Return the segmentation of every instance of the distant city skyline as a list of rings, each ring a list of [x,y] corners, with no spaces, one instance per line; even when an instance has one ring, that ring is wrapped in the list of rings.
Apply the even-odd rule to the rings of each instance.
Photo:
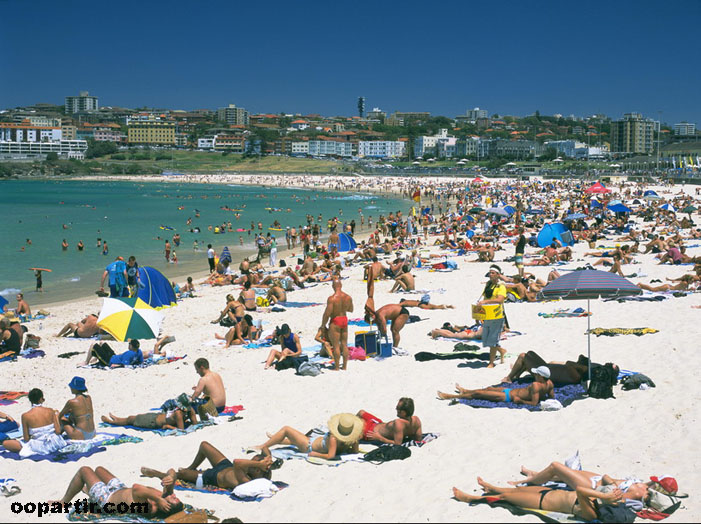
[[[7,80],[0,85],[0,109],[45,102],[63,105],[64,98],[85,90],[100,98],[100,106],[151,107],[189,110],[224,107],[232,103],[251,112],[356,115],[358,96],[366,97],[366,111],[378,106],[385,111],[426,111],[451,118],[477,106],[499,115],[556,114],[583,116],[603,113],[615,119],[633,111],[672,125],[684,121],[701,124],[698,90],[701,74],[696,64],[698,46],[694,32],[681,27],[678,20],[700,21],[701,1],[683,0],[666,5],[650,1],[589,2],[584,8],[563,8],[562,2],[503,2],[496,6],[467,2],[444,2],[429,9],[419,2],[387,3],[355,2],[351,10],[344,4],[313,1],[303,3],[269,2],[263,6],[216,1],[203,4],[182,1],[162,2],[123,1],[119,6],[74,0],[64,2],[0,0],[0,41],[4,49],[0,62],[0,72]]]

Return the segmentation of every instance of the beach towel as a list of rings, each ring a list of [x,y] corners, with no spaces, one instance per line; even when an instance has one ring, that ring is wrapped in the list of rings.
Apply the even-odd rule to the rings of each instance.
[[[227,496],[235,500],[244,502],[261,501],[268,497],[257,496],[251,497],[241,497],[236,495],[231,491],[224,488],[206,485],[201,488],[197,488],[195,484],[194,484],[180,480],[176,480],[174,488],[175,490],[199,492],[200,493],[218,494]],[[279,490],[283,489],[289,486],[288,484],[279,481],[275,481],[271,483]]]
[[[303,308],[323,305],[322,303],[312,302],[287,301],[285,302],[278,302],[279,306],[289,308]]]
[[[14,460],[21,460],[28,459],[35,462],[44,461],[58,462],[61,463],[73,462],[78,460],[106,450],[106,446],[117,445],[125,443],[139,443],[143,441],[141,438],[130,436],[125,434],[105,433],[97,433],[93,439],[82,441],[70,440],[66,440],[68,445],[55,452],[44,455],[35,454],[27,457],[21,457],[19,453],[12,452],[5,450],[0,452],[0,458],[4,458]]]
[[[632,334],[638,336],[642,336],[642,335],[658,333],[659,330],[651,328],[594,328],[585,333],[585,334],[589,333],[597,336],[607,336],[628,335]]]
[[[495,402],[486,400],[470,399],[460,399],[450,404],[464,404],[476,408],[498,408],[521,409],[526,409],[530,411],[543,411],[540,405],[515,404],[512,402]],[[580,383],[575,385],[568,385],[554,388],[555,399],[559,401],[563,407],[567,407],[575,401],[584,398],[586,390]],[[495,386],[512,389],[516,389],[528,386],[529,382],[505,383]]]
[[[423,433],[420,440],[407,440],[400,445],[407,447],[422,447],[427,444],[437,439],[441,435],[438,433]]]
[[[474,352],[465,352],[435,353],[423,351],[415,354],[414,357],[416,361],[423,362],[433,360],[442,360],[465,359],[480,360],[489,361],[489,353],[487,352],[478,353]]]
[[[505,501],[499,500],[495,497],[486,497],[487,500],[484,503],[490,504],[490,507],[497,507],[505,509],[516,516],[532,515],[539,518],[544,522],[549,523],[560,523],[587,522],[569,514],[542,510],[535,508],[521,508]],[[480,504],[481,502],[475,502],[470,505]]]
[[[17,403],[18,399],[28,395],[28,392],[8,391],[0,391],[0,406],[4,406],[11,405]]]
[[[94,522],[113,521],[139,523],[162,523],[174,521],[173,517],[183,513],[188,514],[199,513],[202,517],[206,516],[206,520],[196,520],[200,522],[218,521],[219,519],[214,516],[214,512],[206,509],[198,509],[188,504],[184,504],[184,508],[182,512],[170,516],[168,521],[161,517],[148,518],[135,514],[125,514],[115,513],[111,514],[77,513],[73,507],[67,517],[70,522]]]
[[[262,341],[252,342],[243,346],[244,348],[249,349],[256,349],[258,348],[269,347],[273,345],[271,340],[264,340]]]
[[[556,310],[554,313],[538,313],[538,316],[545,318],[570,318],[585,317],[590,316],[593,314],[584,310],[584,308],[579,307],[575,309],[568,308]]]
[[[615,301],[620,303],[627,302],[657,302],[665,300],[670,297],[662,294],[656,294],[654,295],[632,296],[616,298],[612,298],[604,299],[604,302]]]
[[[120,369],[135,369],[146,368],[155,365],[163,365],[179,361],[187,357],[187,354],[182,356],[176,356],[168,358],[162,358],[154,360],[153,358],[148,358],[143,361],[143,363],[135,365],[122,365],[117,367]],[[109,366],[105,366],[100,363],[80,366],[77,366],[81,368],[98,369],[107,370],[116,369]]]
[[[45,356],[45,352],[41,350],[30,349],[32,350],[25,350],[18,355],[24,358],[31,359]],[[1,358],[0,357],[0,362],[15,361],[19,357],[15,354],[10,354]]]

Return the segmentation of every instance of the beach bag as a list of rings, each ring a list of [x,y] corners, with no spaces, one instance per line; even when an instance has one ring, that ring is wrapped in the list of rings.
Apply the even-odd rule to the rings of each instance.
[[[285,260],[280,260],[279,265],[279,267],[286,267],[287,265]]]
[[[349,360],[366,360],[367,356],[365,351],[362,347],[353,346],[349,347]]]
[[[299,366],[296,374],[302,376],[318,376],[321,372],[321,368],[318,364],[309,362],[302,362]]]
[[[219,322],[219,325],[223,327],[234,327],[237,323],[233,320],[227,315]]]
[[[270,305],[269,300],[266,298],[261,296],[257,296],[259,297],[256,297],[256,305],[259,307],[266,307]]]
[[[204,404],[198,406],[197,411],[202,421],[217,417],[219,414],[211,398],[209,398]]]
[[[614,398],[612,386],[617,383],[617,375],[611,363],[607,363],[606,365],[594,368],[591,373],[591,380],[588,387],[588,395],[593,398],[603,399]]]
[[[676,510],[682,502],[672,495],[665,494],[653,489],[649,489],[649,499],[648,506],[653,509],[663,513],[670,514]]]
[[[598,509],[598,520],[604,523],[631,523],[635,521],[636,516],[634,512],[623,504],[611,505],[605,504],[607,505],[600,505]]]
[[[400,445],[392,444],[384,444],[377,448],[367,453],[362,457],[364,461],[376,463],[381,463],[394,460],[403,460],[411,456],[411,450],[408,448]]]
[[[654,383],[650,378],[645,375],[640,373],[635,373],[637,374],[625,376],[621,381],[623,391],[624,390],[639,389],[644,383],[649,387],[656,387]]]

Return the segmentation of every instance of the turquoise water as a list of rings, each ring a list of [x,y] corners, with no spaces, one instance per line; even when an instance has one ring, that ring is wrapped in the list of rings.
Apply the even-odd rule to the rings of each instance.
[[[352,194],[329,191],[316,192],[302,189],[274,189],[252,186],[106,181],[10,180],[0,182],[0,201],[3,217],[2,243],[0,247],[0,293],[14,305],[14,293],[21,289],[31,304],[53,302],[89,295],[98,289],[104,267],[119,255],[125,258],[134,255],[140,265],[154,266],[171,279],[207,270],[206,245],[210,242],[218,253],[228,245],[234,260],[254,251],[254,235],[261,221],[264,234],[276,219],[283,226],[298,227],[306,222],[306,214],[323,215],[324,232],[327,219],[337,216],[342,220],[356,219],[356,234],[367,230],[367,217],[372,216],[375,222],[380,214],[407,209],[410,204],[403,200],[370,194]],[[181,237],[181,245],[173,248],[178,257],[178,265],[165,262],[164,240],[177,232]],[[30,267],[49,268],[52,272],[43,274],[44,294],[35,293],[35,279]],[[208,226],[215,226],[231,221],[233,229],[242,228],[247,231],[219,234],[208,230]],[[109,252],[105,256],[97,245],[97,238],[108,241]],[[277,237],[279,247],[285,247],[284,232],[270,232]],[[365,229],[360,229],[359,207],[366,218]],[[235,213],[220,208],[243,209],[237,221]],[[81,239],[86,247],[79,252],[76,246]],[[201,247],[199,253],[192,248],[195,239]],[[70,245],[65,252],[61,246],[63,239]],[[189,232],[195,226],[201,229],[200,234]],[[253,220],[256,230],[248,234]],[[162,230],[159,226],[169,226],[175,230]],[[187,218],[192,218],[192,225],[186,225]]]

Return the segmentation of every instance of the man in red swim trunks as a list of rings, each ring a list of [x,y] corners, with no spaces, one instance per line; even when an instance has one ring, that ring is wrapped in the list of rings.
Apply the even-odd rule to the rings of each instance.
[[[401,444],[405,439],[414,440],[421,440],[423,436],[421,422],[418,416],[413,415],[414,411],[414,403],[412,398],[402,397],[398,402],[396,407],[397,417],[396,419],[386,423],[372,414],[362,410],[356,415],[364,420],[363,440],[376,441],[388,444]]]
[[[321,328],[325,327],[329,319],[328,334],[332,347],[334,363],[334,370],[339,370],[340,358],[342,352],[343,358],[342,370],[347,370],[348,352],[347,340],[348,334],[348,322],[347,313],[353,312],[353,304],[351,296],[342,291],[342,285],[340,280],[336,279],[332,285],[334,293],[327,299],[327,306],[323,315]]]

